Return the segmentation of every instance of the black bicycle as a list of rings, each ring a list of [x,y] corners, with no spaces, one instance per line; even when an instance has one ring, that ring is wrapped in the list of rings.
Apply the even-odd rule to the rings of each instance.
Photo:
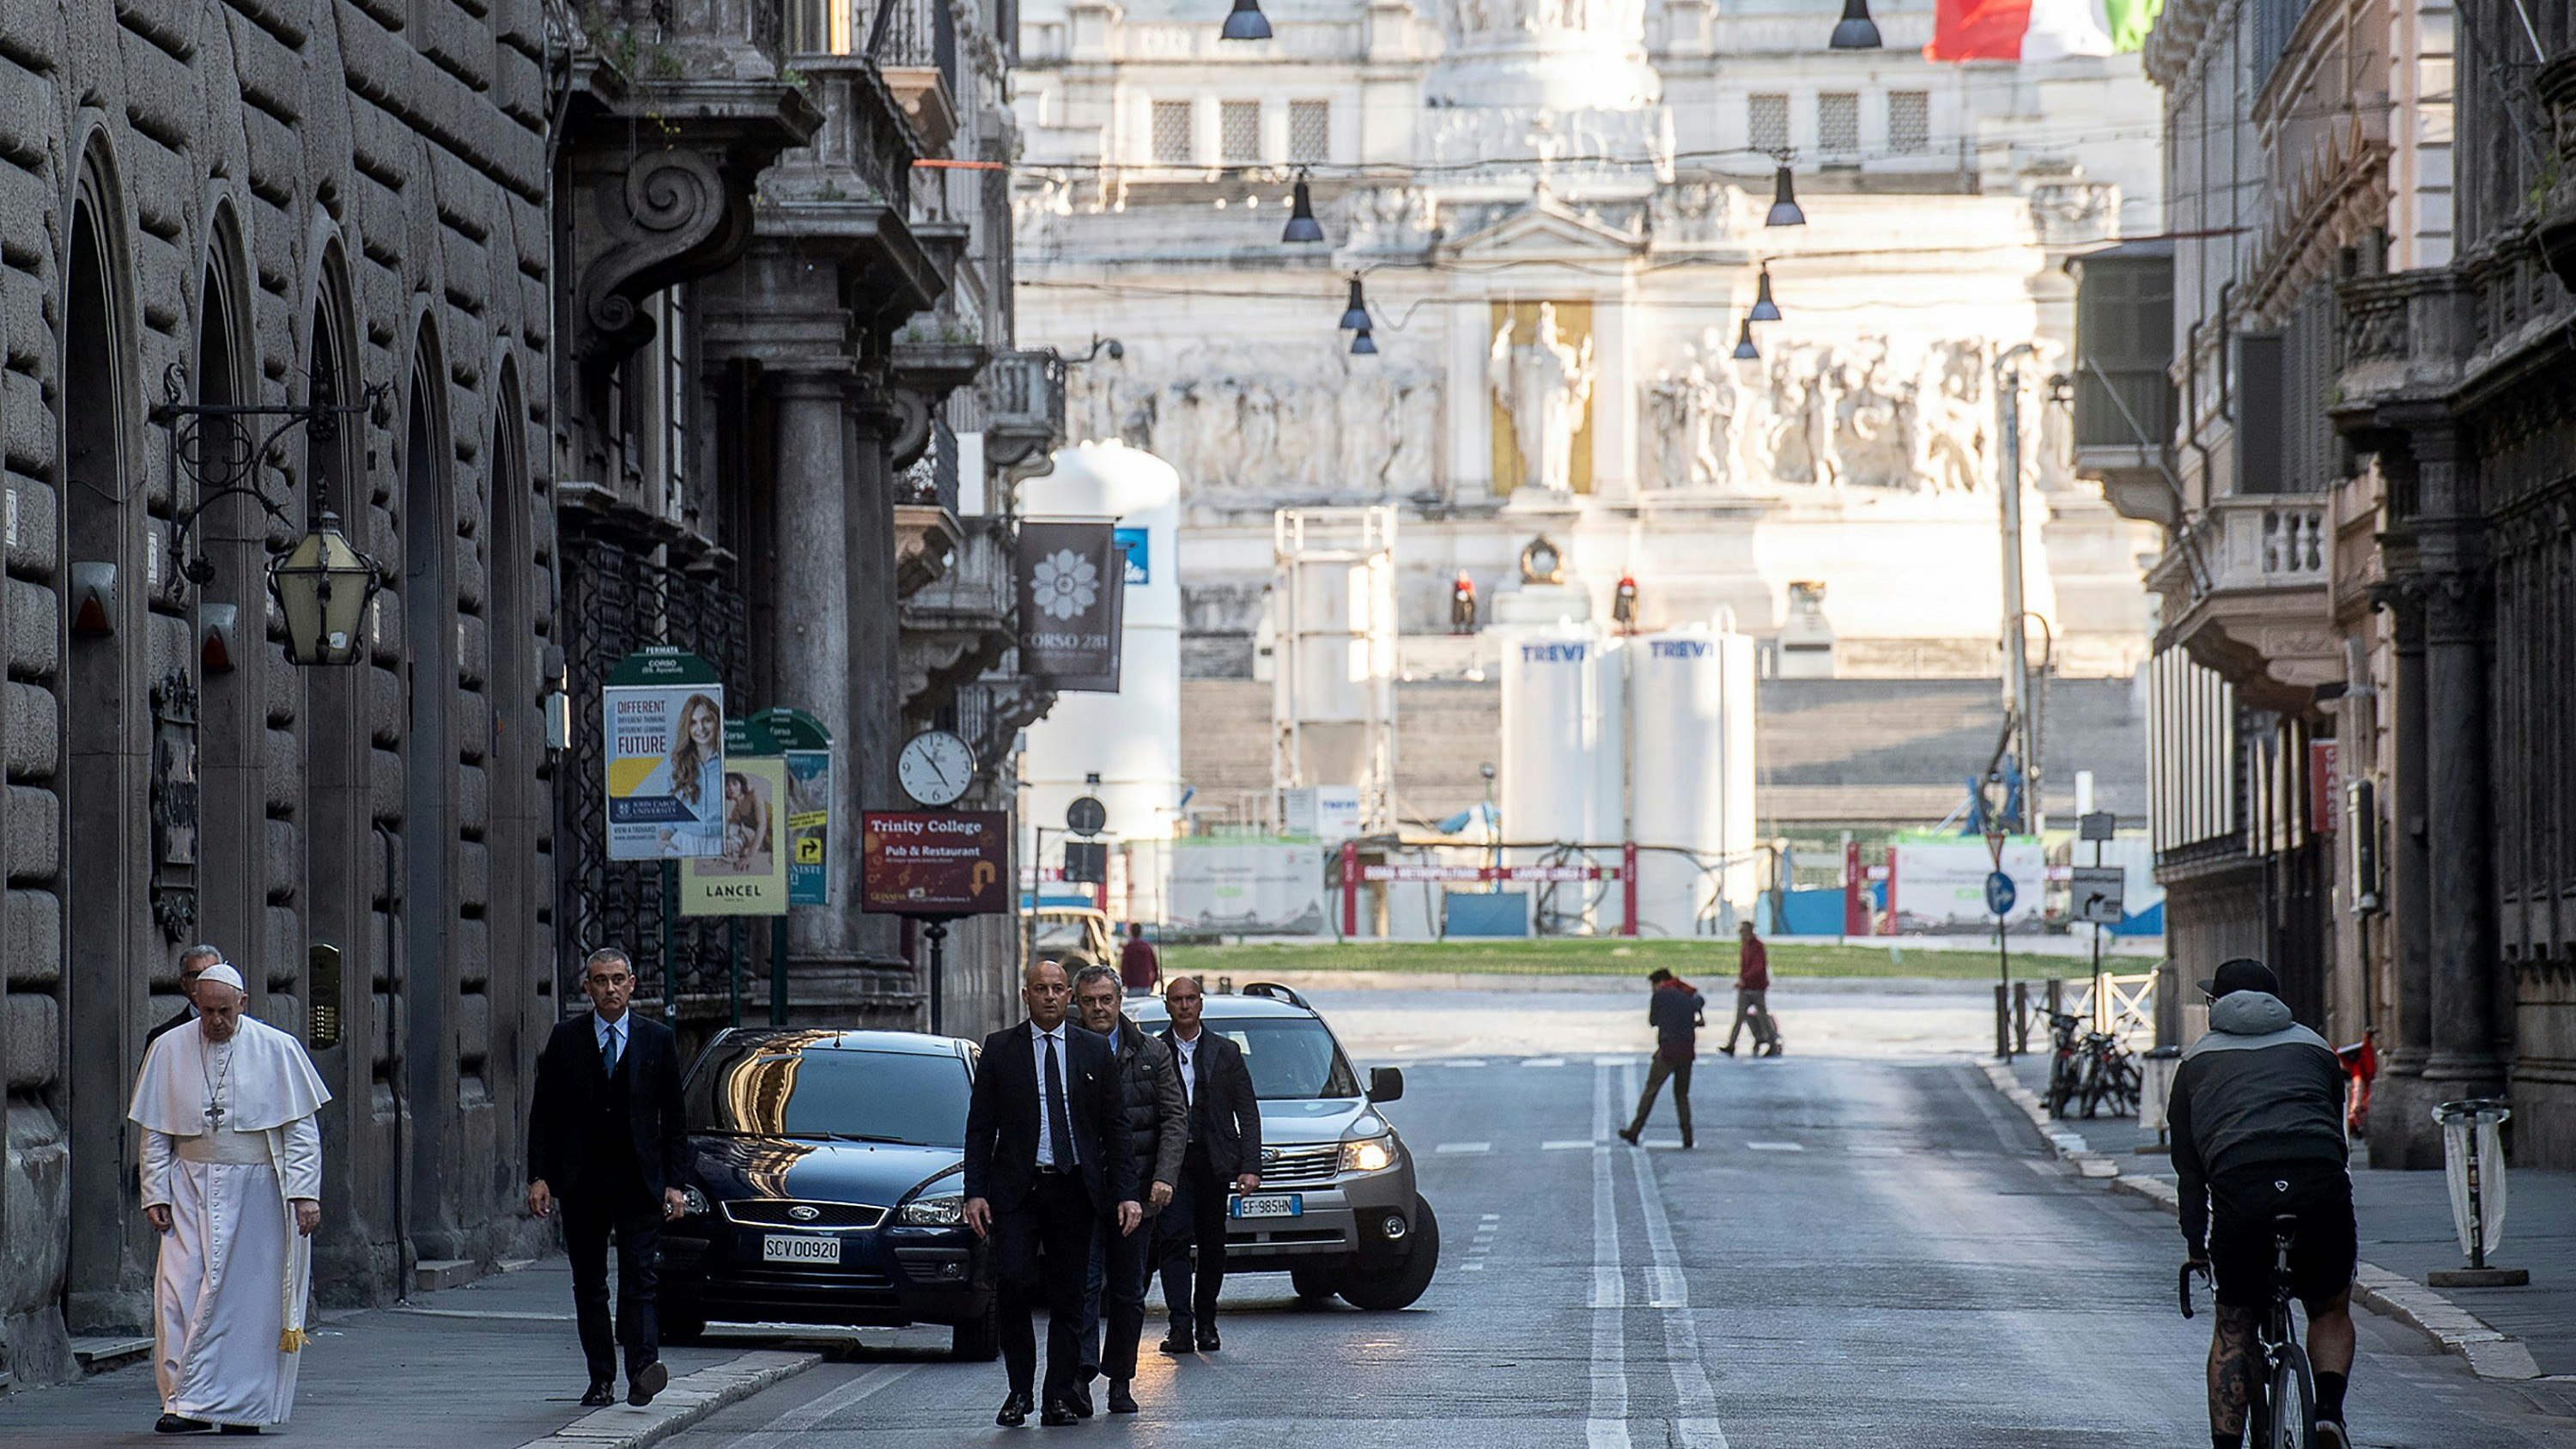
[[[2290,1256],[2298,1225],[2295,1215],[2275,1216],[2273,1227],[2276,1250],[2269,1303],[2257,1329],[2257,1343],[2263,1361],[2249,1413],[2253,1449],[2318,1449],[2315,1381],[2304,1349],[2298,1340],[2291,1304],[2293,1295]],[[2193,1316],[2191,1281],[2195,1273],[2206,1274],[2206,1263],[2185,1262],[2178,1280],[2182,1315],[2187,1319]]]
[[[2121,1037],[2114,1033],[2092,1032],[2084,1036],[2081,1049],[2084,1064],[2081,1088],[2083,1115],[2090,1119],[2106,1108],[2114,1117],[2136,1114],[2143,1078],[2133,1055]]]
[[[2068,1013],[2052,1012],[2049,1016],[2051,1036],[2051,1071],[2044,1104],[2051,1118],[2065,1118],[2069,1106],[2080,1100],[2083,1092],[2085,1064],[2079,1018]]]

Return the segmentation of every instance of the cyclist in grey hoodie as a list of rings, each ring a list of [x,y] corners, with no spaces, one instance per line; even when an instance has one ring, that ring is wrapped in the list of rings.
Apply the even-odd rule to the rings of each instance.
[[[2215,1449],[2235,1449],[2242,1441],[2259,1363],[2256,1332],[2272,1288],[2274,1217],[2289,1213],[2299,1220],[2290,1258],[2293,1291],[2306,1305],[2322,1449],[2347,1449],[2343,1404],[2356,1341],[2348,1302],[2358,1251],[2344,1128],[2344,1076],[2338,1055],[2317,1033],[2294,1022],[2273,972],[2260,961],[2236,957],[2199,985],[2210,998],[2209,1032],[2185,1051],[2167,1107],[2183,1229],[2192,1262],[2211,1271],[2217,1308],[2209,1364],[2209,1412]]]

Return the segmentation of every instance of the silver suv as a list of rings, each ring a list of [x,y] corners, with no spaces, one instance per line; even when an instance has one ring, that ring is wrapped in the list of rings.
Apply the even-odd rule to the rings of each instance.
[[[1364,1091],[1329,1027],[1294,989],[1257,981],[1236,994],[1207,994],[1202,1024],[1241,1045],[1260,1105],[1264,1143],[1259,1191],[1230,1196],[1227,1271],[1288,1272],[1300,1297],[1320,1299],[1337,1294],[1363,1310],[1392,1310],[1409,1306],[1425,1292],[1438,1265],[1438,1219],[1416,1189],[1412,1158],[1382,1107],[1402,1097],[1403,1079],[1398,1068],[1374,1068]],[[1169,1023],[1160,998],[1140,998],[1127,1004],[1139,1024],[1160,1033]]]

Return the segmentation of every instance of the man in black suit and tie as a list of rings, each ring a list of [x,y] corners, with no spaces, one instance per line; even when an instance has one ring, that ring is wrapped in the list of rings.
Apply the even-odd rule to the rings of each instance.
[[[1203,989],[1196,977],[1176,976],[1167,983],[1164,998],[1171,1025],[1161,1038],[1172,1051],[1189,1103],[1189,1139],[1172,1205],[1162,1214],[1161,1275],[1170,1328],[1160,1351],[1173,1355],[1217,1351],[1222,1347],[1214,1312],[1224,1276],[1229,1192],[1257,1191],[1262,1148],[1258,1099],[1240,1046],[1220,1034],[1202,1029]],[[1191,1247],[1197,1248],[1196,1281],[1193,1285]]]
[[[561,1201],[564,1236],[573,1274],[578,1327],[590,1378],[584,1406],[612,1404],[616,1345],[624,1344],[631,1405],[644,1406],[668,1384],[668,1369],[658,1360],[657,1299],[660,1226],[685,1211],[680,1182],[686,1141],[676,1036],[667,1025],[631,1014],[627,1005],[636,982],[630,959],[616,948],[601,948],[584,961],[583,985],[594,1011],[559,1022],[538,1060],[529,1131],[528,1210],[542,1219]],[[606,1277],[606,1248],[613,1234],[618,1250],[618,1294],[612,1332]]]
[[[1077,1423],[1084,1293],[1094,1238],[1104,1230],[1133,1233],[1143,1220],[1135,1165],[1126,1147],[1115,1055],[1107,1040],[1067,1022],[1072,987],[1061,964],[1040,961],[1026,969],[1022,994],[1029,1013],[1025,1022],[987,1037],[972,1090],[966,1135],[963,1215],[970,1228],[992,1239],[1001,1341],[1010,1387],[995,1422],[1008,1428],[1026,1423],[1036,1349],[1030,1309],[1041,1298],[1051,1317],[1041,1423],[1052,1427]]]
[[[188,1002],[176,1014],[148,1031],[145,1043],[147,1049],[163,1035],[194,1020],[198,1014],[194,1001],[198,978],[205,969],[222,961],[222,953],[210,944],[197,944],[184,949],[178,960],[181,994]]]

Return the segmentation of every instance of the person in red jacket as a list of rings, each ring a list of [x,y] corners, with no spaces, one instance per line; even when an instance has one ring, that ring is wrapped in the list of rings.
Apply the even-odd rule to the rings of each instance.
[[[1694,1146],[1689,1090],[1695,1052],[1695,1039],[1705,998],[1689,984],[1661,967],[1650,973],[1649,1023],[1658,1034],[1658,1045],[1632,1122],[1618,1134],[1632,1145],[1639,1145],[1644,1123],[1667,1078],[1674,1083],[1674,1101],[1684,1149]]]
[[[1142,922],[1130,922],[1128,929],[1128,939],[1121,949],[1118,968],[1125,994],[1130,997],[1150,996],[1160,981],[1159,960],[1153,946],[1144,939]]]
[[[1740,951],[1735,1015],[1727,1040],[1719,1049],[1728,1056],[1735,1056],[1738,1037],[1749,1023],[1752,1029],[1756,1056],[1780,1056],[1781,1042],[1777,1026],[1767,1009],[1767,989],[1770,982],[1767,966],[1767,951],[1750,921],[1739,922]]]

